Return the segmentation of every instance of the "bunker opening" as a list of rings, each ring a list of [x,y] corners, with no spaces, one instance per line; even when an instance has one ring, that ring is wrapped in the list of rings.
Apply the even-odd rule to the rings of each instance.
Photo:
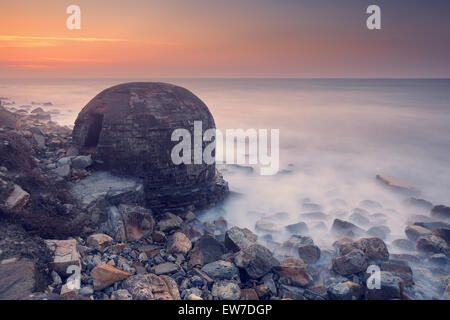
[[[86,147],[97,147],[99,140],[103,122],[104,115],[102,114],[92,114],[89,118],[89,123],[88,130],[84,145]]]

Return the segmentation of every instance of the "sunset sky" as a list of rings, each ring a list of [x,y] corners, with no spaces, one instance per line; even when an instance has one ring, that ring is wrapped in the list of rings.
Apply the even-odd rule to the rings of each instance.
[[[0,0],[0,78],[38,77],[135,77],[372,77],[450,77],[450,1],[445,0],[265,0],[58,0]],[[366,8],[371,4],[379,4],[382,15],[382,30],[371,31],[366,28]],[[81,6],[81,30],[67,30],[66,25],[66,9],[71,3]]]

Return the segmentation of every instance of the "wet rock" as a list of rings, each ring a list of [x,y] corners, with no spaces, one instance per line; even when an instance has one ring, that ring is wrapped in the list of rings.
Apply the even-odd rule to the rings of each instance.
[[[363,238],[357,241],[356,242],[356,243],[359,249],[362,250],[369,259],[380,260],[387,260],[389,257],[389,253],[386,245],[383,240],[382,240],[378,238]]]
[[[266,274],[271,271],[274,266],[279,265],[279,262],[273,257],[271,252],[266,248],[258,244],[253,244],[248,247],[244,249],[237,253],[234,259],[235,264],[240,268],[244,269],[247,273],[250,278],[254,279],[258,279]]]
[[[132,295],[127,291],[129,290],[122,289],[118,289],[120,290],[113,291],[111,295],[111,300],[132,300]]]
[[[235,283],[231,281],[223,280],[224,281],[215,282],[212,288],[211,292],[213,296],[214,297],[219,300],[238,300],[240,296],[241,291],[238,285]]]
[[[108,246],[112,244],[113,240],[110,236],[100,233],[96,233],[98,234],[93,234],[88,237],[86,241],[87,244],[97,250],[101,251]]]
[[[390,254],[390,257],[393,259],[398,260],[402,260],[407,261],[411,263],[415,263],[416,264],[421,262],[423,260],[416,255],[410,254]]]
[[[154,229],[154,219],[151,211],[142,207],[130,205],[122,204],[117,207],[113,206],[108,208],[108,217],[106,222],[101,227],[102,231],[112,236],[115,240],[120,242],[135,241],[139,240],[143,237],[153,233]]]
[[[68,267],[73,265],[80,266],[80,258],[79,254],[77,250],[77,245],[76,240],[44,240],[49,249],[53,252],[54,256],[51,266],[54,270],[60,274],[65,274]]]
[[[36,291],[37,290],[39,280],[36,274],[36,266],[34,262],[28,259],[22,259],[22,260],[5,263],[0,264],[0,300],[15,300],[26,296]]]
[[[370,224],[370,220],[368,218],[357,212],[355,212],[349,217],[349,221],[357,225],[364,226],[366,226]]]
[[[192,247],[192,244],[190,240],[184,234],[180,232],[175,232],[170,238],[167,247],[167,252],[173,254],[180,253],[184,255],[185,255],[189,252]]]
[[[314,263],[318,261],[320,257],[320,251],[319,247],[315,245],[311,237],[296,235],[292,235],[290,239],[284,242],[280,247],[280,251],[285,252],[288,254],[297,256],[301,258],[305,263],[310,264]]]
[[[91,155],[87,155],[89,156],[77,156],[73,158],[71,162],[72,168],[77,169],[84,169],[92,165],[93,161],[92,160]]]
[[[197,240],[193,248],[190,253],[190,259],[189,264],[193,267],[197,265],[203,266],[201,265],[206,264],[213,262],[217,260],[225,253],[224,246],[217,240],[213,237],[209,235],[204,235],[198,240]]]
[[[280,277],[279,282],[286,285],[304,287],[308,286],[312,283],[313,279],[307,272],[307,267],[301,259],[295,258],[288,258],[283,260],[280,265],[274,267],[274,272]]]
[[[413,278],[413,274],[412,270],[407,261],[401,260],[390,260],[380,264],[380,270],[389,272],[392,274],[401,278],[403,282],[406,286],[410,286],[414,284]]]
[[[162,215],[160,220],[157,224],[157,228],[161,231],[163,232],[167,232],[180,228],[183,222],[182,218],[172,213],[168,212]]]
[[[367,289],[366,296],[369,300],[380,300],[397,299],[401,299],[401,289],[403,282],[401,278],[389,272],[381,271],[380,275],[381,277],[380,279],[381,289],[373,288],[375,289]]]
[[[226,261],[219,260],[205,265],[200,269],[210,277],[214,279],[225,280],[239,280],[239,271],[237,267],[233,263]]]
[[[308,231],[308,227],[305,222],[300,222],[298,223],[289,225],[284,228],[290,233],[293,234],[307,234],[309,230]]]
[[[393,241],[392,240],[392,245],[397,248],[406,251],[411,251],[415,250],[415,244],[413,241],[406,239],[397,239]]]
[[[259,300],[259,298],[257,292],[256,293],[255,289],[249,288],[243,288],[245,289],[241,289],[240,300]]]
[[[174,272],[178,271],[179,267],[174,263],[170,262],[167,262],[163,263],[156,265],[151,269],[153,273],[154,273],[157,275],[161,275],[174,273]]]
[[[352,300],[352,293],[349,286],[348,286],[344,283],[333,283],[327,288],[327,292],[331,300]]]
[[[123,289],[126,289],[132,296],[134,300],[180,300],[179,290],[174,280],[169,277],[164,276],[160,276],[150,273],[148,274],[143,274],[132,276],[125,280],[122,284]]]
[[[257,236],[247,228],[240,228],[235,226],[230,229],[226,231],[225,236],[224,243],[226,248],[234,252],[238,252],[239,250],[243,249],[256,242]]]
[[[339,236],[346,236],[353,237],[364,234],[364,230],[363,230],[352,223],[338,219],[335,219],[331,228],[331,231],[334,235]]]
[[[95,267],[90,273],[91,277],[93,278],[94,284],[94,290],[101,290],[111,285],[116,282],[127,278],[131,276],[131,274],[123,271],[107,264],[103,264]]]
[[[333,259],[332,266],[333,270],[339,274],[346,276],[347,275],[354,274],[362,272],[366,270],[368,266],[368,260],[366,256],[363,251],[356,249],[344,255],[337,257]]]
[[[379,202],[371,200],[364,200],[359,203],[360,208],[361,207],[367,209],[382,209],[382,205]]]
[[[420,222],[414,222],[414,225],[423,227],[431,231],[433,231],[437,228],[450,228],[450,224],[442,221],[429,221],[427,222],[424,221]]]
[[[440,237],[430,234],[431,235],[422,236],[417,239],[416,245],[418,250],[424,252],[433,254],[434,253],[442,253],[446,255],[446,256],[450,256],[450,248],[446,242],[445,240]]]
[[[450,207],[447,207],[443,205],[436,205],[438,206],[434,206],[431,210],[431,217],[433,218],[445,220],[450,220]]]
[[[71,173],[71,169],[70,165],[63,165],[58,167],[54,169],[53,168],[53,172],[60,177],[64,178],[69,177]]]
[[[19,185],[14,185],[14,189],[8,197],[5,202],[5,207],[10,210],[19,210],[23,208],[28,201],[30,197],[30,194],[22,189]]]
[[[393,191],[402,195],[413,196],[417,196],[421,194],[420,190],[404,181],[401,180],[388,175],[376,174],[376,179],[384,185]]]
[[[424,212],[428,213],[432,209],[433,205],[432,203],[423,199],[419,199],[412,197],[411,197],[407,199],[402,203],[408,208],[410,208],[416,210],[416,212]]]
[[[385,240],[387,237],[391,232],[390,228],[386,226],[373,226],[375,227],[371,227],[367,232],[367,234]]]
[[[415,225],[410,225],[405,228],[405,233],[408,239],[415,242],[418,238],[423,236],[430,235],[431,233],[431,231],[423,227],[422,227]]]
[[[433,230],[432,234],[441,238],[445,240],[448,246],[449,245],[450,247],[450,228],[449,228],[440,227]]]

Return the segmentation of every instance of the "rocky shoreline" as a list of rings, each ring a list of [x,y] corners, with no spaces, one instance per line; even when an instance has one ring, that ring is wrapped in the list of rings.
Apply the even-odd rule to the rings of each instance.
[[[383,216],[361,208],[348,217],[334,218],[330,230],[319,220],[326,217],[321,215],[320,206],[309,202],[303,203],[305,210],[297,223],[285,227],[292,237],[279,244],[269,236],[284,229],[277,223],[283,215],[258,219],[255,225],[256,234],[250,230],[236,226],[229,226],[225,218],[204,222],[200,221],[192,208],[179,212],[155,212],[147,208],[142,185],[139,180],[116,177],[97,169],[97,165],[89,155],[79,155],[71,146],[71,129],[51,121],[51,115],[39,107],[33,109],[17,108],[11,112],[0,106],[0,299],[4,299],[169,300],[225,300],[290,299],[301,300],[416,299],[450,299],[450,208],[418,199],[417,190],[395,179],[379,175],[377,179],[406,198],[405,204],[424,213],[414,217],[404,231],[406,237],[385,243],[390,228],[382,224]],[[333,234],[337,240],[330,246],[317,245],[308,233],[314,229]],[[367,288],[367,267],[377,265],[381,270],[380,289]],[[76,266],[72,271],[80,285],[72,285],[73,278],[67,272],[69,266]],[[378,206],[377,202],[369,200],[361,204],[367,208]],[[379,222],[376,226],[370,226],[373,220]]]

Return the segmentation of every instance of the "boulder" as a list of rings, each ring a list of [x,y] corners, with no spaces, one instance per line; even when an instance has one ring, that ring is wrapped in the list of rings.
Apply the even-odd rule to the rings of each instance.
[[[84,169],[92,165],[93,161],[90,154],[86,156],[77,156],[72,159],[72,168],[77,169]]]
[[[5,207],[10,210],[19,210],[23,208],[28,201],[30,197],[30,194],[22,189],[19,185],[14,185],[14,189],[6,200],[5,203]]]
[[[132,295],[127,291],[129,290],[122,289],[118,289],[120,290],[113,291],[111,295],[111,300],[132,300]]]
[[[364,234],[364,230],[358,227],[352,223],[339,219],[335,219],[331,228],[331,233],[335,235],[340,237],[343,236],[354,237],[359,236]]]
[[[344,276],[358,273],[362,272],[366,270],[368,266],[368,260],[366,256],[362,250],[354,249],[346,254],[333,259],[332,266],[333,270],[339,274]]]
[[[367,232],[367,234],[371,235],[371,236],[379,238],[385,240],[391,232],[390,228],[386,226],[373,226],[375,227],[371,227]]]
[[[380,280],[381,288],[367,289],[366,295],[367,299],[372,300],[380,300],[397,299],[401,299],[401,289],[403,285],[403,280],[399,277],[389,272],[381,271],[380,274]]]
[[[421,193],[419,189],[414,186],[411,185],[406,182],[388,175],[377,174],[376,179],[384,185],[393,191],[399,194],[409,196],[417,196]]]
[[[191,241],[187,238],[185,234],[180,232],[175,232],[169,239],[167,246],[167,252],[173,254],[180,253],[184,255],[185,255],[191,250],[192,246],[192,245]]]
[[[239,280],[239,271],[237,267],[232,263],[227,261],[220,260],[204,265],[201,270],[210,277],[214,279],[223,280]]]
[[[285,228],[289,233],[294,234],[306,234],[309,232],[308,227],[305,222],[298,222],[298,223],[287,225]]]
[[[238,300],[240,296],[241,292],[240,287],[234,282],[226,280],[221,281],[217,282],[214,283],[212,288],[211,293],[213,297],[219,300]]]
[[[440,227],[433,230],[432,234],[441,238],[445,240],[448,246],[449,245],[450,247],[450,228]]]
[[[93,279],[94,283],[94,290],[101,290],[113,284],[118,281],[125,279],[131,276],[131,274],[127,272],[121,270],[107,264],[97,266],[92,270],[91,270],[90,274]]]
[[[113,239],[109,236],[105,234],[99,233],[95,234],[93,234],[88,237],[86,241],[87,244],[93,248],[97,250],[101,251],[105,248],[113,243]]]
[[[141,274],[129,277],[122,284],[122,288],[127,290],[132,296],[134,300],[180,300],[179,290],[174,280],[169,277],[164,276],[160,276],[150,273],[148,274]]]
[[[113,237],[116,241],[120,242],[135,241],[139,240],[143,237],[153,233],[154,229],[154,219],[151,211],[145,208],[139,206],[123,204],[118,205],[120,206],[112,206],[108,208],[108,217],[106,222],[102,225],[101,229],[106,233]]]
[[[203,266],[201,265],[207,264],[213,262],[217,260],[225,253],[224,246],[217,240],[213,237],[207,234],[202,236],[196,241],[193,249],[191,250],[189,263],[191,267],[198,265]]]
[[[438,219],[446,220],[450,220],[450,207],[449,207],[442,205],[436,205],[438,206],[434,206],[431,210],[431,217]]]
[[[406,286],[410,286],[414,284],[413,279],[413,274],[412,270],[407,261],[403,260],[391,260],[381,263],[380,268],[381,271],[386,271],[392,273],[392,274],[401,278]]]
[[[413,198],[415,197],[410,197],[403,202],[404,205],[408,208],[415,210],[416,212],[427,213],[432,209],[433,205],[432,203],[423,199]]]
[[[63,165],[58,167],[54,169],[53,168],[53,172],[60,177],[64,178],[69,177],[71,173],[71,169],[70,165]]]
[[[423,236],[430,235],[431,233],[431,231],[423,227],[415,225],[410,225],[405,228],[405,233],[408,239],[415,242],[418,238]]]
[[[234,252],[238,252],[238,251],[243,249],[256,242],[257,236],[247,228],[240,228],[235,226],[230,229],[226,231],[224,243],[226,248]]]
[[[279,248],[281,252],[284,252],[289,255],[296,256],[300,257],[305,263],[310,264],[314,263],[318,261],[320,257],[320,250],[318,246],[314,245],[312,238],[306,236],[292,235],[288,240],[281,244],[280,248]]]
[[[431,235],[422,236],[417,239],[416,246],[418,250],[429,254],[440,253],[442,253],[446,255],[446,256],[450,256],[450,248],[446,241],[440,237],[435,235],[429,234]]]
[[[313,280],[311,276],[307,271],[307,267],[301,259],[295,258],[287,258],[282,261],[280,265],[274,267],[274,272],[280,276],[279,281],[283,284],[292,286],[305,287],[311,284]]]
[[[357,246],[357,247],[364,252],[366,256],[370,259],[377,260],[385,260],[389,259],[389,253],[386,245],[383,240],[382,240],[378,238],[363,238],[355,242]]]
[[[271,271],[274,266],[279,265],[279,262],[275,259],[270,251],[266,248],[258,244],[253,244],[242,250],[237,253],[234,259],[235,264],[240,268],[244,269],[247,273],[250,278],[254,279],[258,279],[266,274]]]
[[[36,276],[36,265],[32,260],[26,259],[21,259],[23,260],[9,262],[0,264],[0,300],[13,300],[22,298],[36,291],[38,286],[38,280]]]
[[[76,240],[44,240],[49,249],[53,252],[54,256],[51,266],[54,270],[60,274],[65,275],[68,267],[73,265],[81,267],[80,261],[80,257],[77,248],[77,244]]]
[[[163,232],[167,232],[180,228],[183,222],[182,218],[181,218],[173,213],[167,212],[161,216],[160,220],[157,224],[158,231],[159,230]]]
[[[333,300],[352,300],[352,293],[350,287],[344,283],[340,282],[342,283],[332,283],[332,284],[328,286],[327,291],[329,297]]]
[[[391,242],[392,246],[405,251],[414,251],[415,249],[415,243],[412,241],[408,239],[397,239]]]

